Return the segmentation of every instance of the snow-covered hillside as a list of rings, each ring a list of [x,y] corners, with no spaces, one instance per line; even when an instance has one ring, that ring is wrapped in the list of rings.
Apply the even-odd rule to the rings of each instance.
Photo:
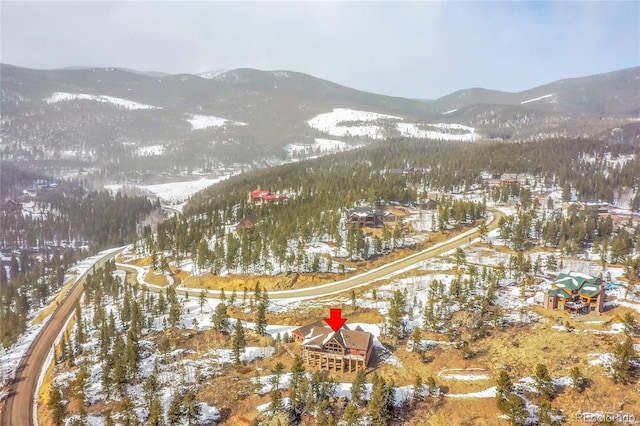
[[[85,100],[90,100],[98,102],[105,103],[131,110],[148,109],[162,109],[162,108],[137,102],[115,97],[103,95],[82,94],[78,94],[62,92],[55,92],[48,98],[43,101],[49,104],[66,101]]]
[[[342,152],[363,146],[359,144],[351,144],[338,140],[316,138],[312,144],[289,144],[284,147],[284,149],[287,153],[289,157],[298,157],[313,158],[317,156],[339,152]]]
[[[383,139],[387,136],[384,127],[390,125],[403,119],[401,117],[371,112],[354,110],[346,108],[334,108],[332,112],[321,114],[306,122],[309,126],[321,132],[334,136],[353,136],[366,137],[374,139]]]
[[[456,141],[473,142],[480,139],[480,135],[476,133],[475,128],[453,123],[441,123],[421,125],[413,123],[397,123],[397,127],[401,134],[406,137],[417,138],[433,139],[451,141]]]
[[[402,117],[371,112],[354,110],[346,108],[334,108],[332,112],[320,114],[307,121],[308,126],[326,134],[339,137],[359,137],[373,139],[384,139],[389,137],[400,136],[415,138],[424,138],[451,141],[462,141],[471,142],[479,140],[480,136],[474,128],[460,124],[450,123],[421,124],[404,122]]]
[[[228,124],[235,125],[246,125],[246,123],[239,122],[218,117],[214,116],[198,115],[191,115],[187,120],[191,125],[193,130],[199,130],[211,127],[221,127]]]

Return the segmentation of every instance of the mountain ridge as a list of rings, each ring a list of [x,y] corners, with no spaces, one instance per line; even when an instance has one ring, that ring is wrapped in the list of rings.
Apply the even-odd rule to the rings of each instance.
[[[253,164],[273,159],[287,160],[294,150],[299,155],[312,155],[320,139],[335,139],[334,146],[356,147],[379,140],[402,137],[469,142],[484,139],[532,141],[553,137],[574,138],[588,136],[619,142],[640,143],[636,122],[640,114],[640,67],[573,79],[565,79],[516,93],[479,88],[461,90],[435,100],[420,100],[377,94],[354,89],[304,73],[282,70],[266,71],[250,68],[232,69],[207,78],[193,74],[155,76],[120,68],[87,68],[60,70],[36,70],[0,63],[2,123],[1,155],[4,161],[23,161],[57,160],[63,154],[90,166],[121,170],[158,169],[192,167],[201,168],[213,162]],[[153,161],[143,160],[151,154]]]

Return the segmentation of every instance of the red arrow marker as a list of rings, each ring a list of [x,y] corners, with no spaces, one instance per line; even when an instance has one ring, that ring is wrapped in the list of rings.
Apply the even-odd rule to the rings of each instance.
[[[324,318],[328,325],[332,328],[335,333],[346,323],[347,319],[341,317],[341,309],[330,309],[330,318]]]

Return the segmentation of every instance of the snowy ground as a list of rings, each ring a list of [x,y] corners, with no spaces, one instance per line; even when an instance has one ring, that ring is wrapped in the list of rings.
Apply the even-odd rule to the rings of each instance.
[[[246,125],[246,123],[239,122],[218,117],[214,116],[198,115],[191,115],[187,120],[191,125],[193,130],[198,130],[205,129],[211,127],[222,127],[226,125]]]
[[[285,152],[287,152],[288,157],[295,158],[305,158],[309,159],[332,153],[343,152],[364,146],[360,144],[351,144],[338,140],[316,138],[312,144],[289,144],[284,147]]]
[[[387,137],[384,127],[385,123],[393,123],[403,119],[400,117],[372,112],[361,111],[344,108],[334,108],[332,112],[320,114],[307,122],[309,126],[321,132],[334,136],[340,137],[349,136],[366,137],[374,139],[383,139]]]
[[[383,139],[397,135],[414,138],[424,138],[441,140],[474,142],[482,138],[472,127],[451,123],[420,124],[403,122],[403,118],[396,116],[372,112],[355,110],[346,108],[334,108],[331,112],[320,114],[306,122],[310,127],[329,135],[339,137],[360,137],[374,139]]]
[[[78,94],[62,92],[55,92],[48,98],[43,101],[49,104],[65,101],[84,100],[90,100],[98,102],[105,103],[130,110],[149,109],[162,109],[162,108],[120,98],[103,95],[82,94]]]
[[[194,194],[206,188],[229,178],[232,175],[226,175],[216,178],[202,178],[197,180],[173,182],[169,183],[146,185],[130,185],[147,191],[153,194],[159,198],[164,202],[175,204],[181,203],[186,201]],[[110,184],[103,187],[113,193],[118,192],[123,186],[122,184]]]

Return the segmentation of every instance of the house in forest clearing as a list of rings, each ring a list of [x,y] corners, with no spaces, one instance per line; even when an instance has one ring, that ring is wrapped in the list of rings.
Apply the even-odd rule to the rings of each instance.
[[[605,293],[602,279],[578,272],[560,273],[554,281],[551,288],[546,293],[544,299],[544,305],[546,309],[561,309],[580,314],[586,314],[593,311],[600,313],[604,311]]]
[[[236,231],[239,232],[243,230],[250,229],[254,227],[258,224],[260,220],[258,216],[254,214],[247,216],[240,221],[236,226]]]
[[[267,202],[277,202],[288,199],[288,196],[285,194],[274,194],[269,191],[271,190],[265,190],[257,189],[250,192],[248,198],[250,203],[261,204]]]
[[[295,340],[302,345],[302,360],[310,365],[314,365],[327,370],[347,372],[366,368],[373,352],[373,337],[371,333],[364,331],[358,326],[353,331],[345,325],[335,332],[323,322],[317,322],[295,329],[292,334]]]
[[[346,224],[360,224],[363,226],[374,228],[379,228],[385,225],[393,227],[398,222],[400,218],[407,216],[410,214],[407,210],[401,207],[383,206],[377,208],[367,207],[356,207],[347,211],[346,216]]]

